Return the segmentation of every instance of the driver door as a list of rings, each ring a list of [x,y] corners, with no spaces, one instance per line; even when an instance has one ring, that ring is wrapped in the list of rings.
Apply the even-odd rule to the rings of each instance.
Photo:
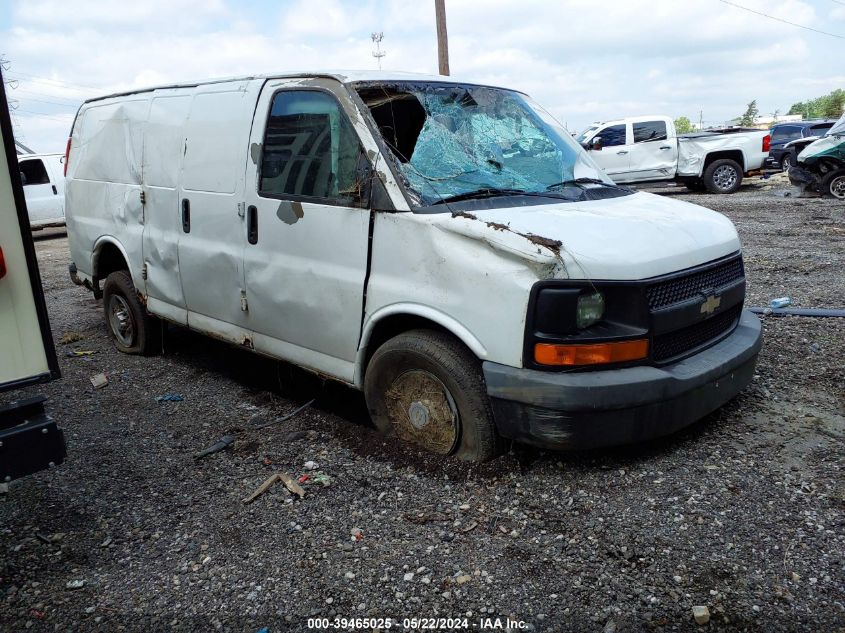
[[[597,164],[615,181],[624,182],[629,171],[629,149],[626,143],[629,135],[628,124],[616,124],[599,129],[593,136],[591,140],[601,137],[602,148],[598,150],[590,150],[590,155]]]
[[[363,165],[368,164],[357,133],[345,112],[353,105],[339,83],[326,80],[306,83],[299,79],[270,80],[263,88],[257,106],[250,139],[251,158],[247,161],[245,203],[247,243],[243,254],[248,318],[255,349],[351,382],[361,326],[367,260],[370,212],[360,201],[358,183]]]

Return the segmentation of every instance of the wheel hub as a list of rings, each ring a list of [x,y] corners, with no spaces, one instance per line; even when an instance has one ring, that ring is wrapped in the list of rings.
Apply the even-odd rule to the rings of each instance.
[[[413,401],[409,407],[408,414],[410,422],[415,429],[419,430],[426,426],[429,422],[430,414],[428,407],[420,401]]]
[[[434,375],[424,370],[410,370],[398,376],[385,394],[385,398],[389,417],[398,436],[402,439],[419,445],[432,452],[443,455],[451,453],[457,447],[459,431],[459,419],[457,407],[453,398],[447,387]]]
[[[713,177],[714,182],[720,189],[725,190],[729,189],[737,182],[737,174],[735,169],[728,165],[722,165],[715,169]]]
[[[841,199],[845,199],[845,175],[843,175],[833,179],[830,184],[830,193],[835,197]]]
[[[132,344],[134,336],[134,324],[132,318],[130,307],[124,298],[118,295],[114,295],[110,297],[109,310],[109,324],[113,334],[124,345],[129,346]]]

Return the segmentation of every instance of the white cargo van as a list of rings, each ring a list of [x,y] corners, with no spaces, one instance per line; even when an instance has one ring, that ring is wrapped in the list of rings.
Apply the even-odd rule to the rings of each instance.
[[[105,315],[118,349],[134,354],[160,351],[161,320],[176,323],[295,364],[363,390],[376,426],[437,453],[478,460],[496,455],[503,437],[558,448],[612,445],[667,434],[707,414],[734,396],[750,381],[761,344],[760,321],[743,309],[745,279],[739,239],[729,219],[708,209],[615,186],[582,149],[542,108],[520,92],[436,76],[331,73],[254,77],[157,88],[90,100],[81,106],[70,136],[66,203],[72,278],[103,298]]]
[[[64,201],[64,155],[57,153],[55,154],[35,154],[18,156],[18,162],[31,229],[39,229],[54,226],[61,226],[65,224]]]

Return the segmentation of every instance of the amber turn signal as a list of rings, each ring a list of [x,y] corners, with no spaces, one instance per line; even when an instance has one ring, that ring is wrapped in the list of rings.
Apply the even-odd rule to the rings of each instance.
[[[544,365],[567,366],[577,366],[613,363],[644,359],[648,354],[648,339],[639,339],[619,342],[575,345],[567,344],[551,344],[539,343],[535,345],[534,354],[536,363]]]

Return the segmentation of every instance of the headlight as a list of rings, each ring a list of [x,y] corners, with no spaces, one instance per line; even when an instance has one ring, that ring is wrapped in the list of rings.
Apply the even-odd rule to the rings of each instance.
[[[599,292],[594,292],[590,294],[583,294],[578,297],[576,309],[576,324],[579,329],[584,329],[598,322],[603,318],[605,310],[605,305],[604,296]]]

